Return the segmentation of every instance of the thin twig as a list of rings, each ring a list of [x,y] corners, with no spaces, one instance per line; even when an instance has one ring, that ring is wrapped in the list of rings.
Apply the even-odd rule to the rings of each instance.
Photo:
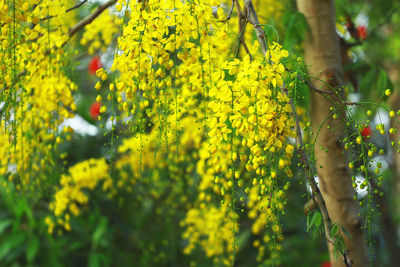
[[[98,7],[94,12],[90,14],[79,22],[70,28],[68,34],[70,38],[74,35],[80,30],[88,24],[89,24],[105,10],[109,7],[117,2],[117,0],[111,0],[99,6]]]
[[[243,36],[248,21],[246,19],[243,25],[242,21],[244,18],[245,20],[245,18],[241,10],[241,8],[239,3],[237,0],[233,0],[233,2],[235,5],[238,13],[239,23],[239,31],[240,35],[239,37],[240,41],[239,43],[240,45],[241,42],[243,46],[244,47],[246,52],[249,55],[251,62],[253,59]],[[239,44],[238,46],[236,50],[235,57],[238,57],[239,52]]]
[[[269,195],[269,199],[267,207],[267,209],[270,209],[272,200],[272,196],[274,189],[273,187]]]
[[[88,1],[89,0],[83,0],[83,1],[72,7],[66,10],[66,12],[69,12],[73,10],[78,8]]]
[[[244,43],[243,36],[245,29],[247,25],[247,21],[245,21],[244,25],[239,24],[239,37],[237,43],[236,49],[235,52],[235,58],[238,58],[240,50],[240,46],[241,42],[242,44]],[[243,43],[242,41],[243,39]],[[248,51],[247,49],[246,51]]]
[[[292,113],[295,119],[296,123],[295,127],[296,129],[296,139],[297,150],[300,156],[300,160],[301,160],[306,177],[310,177],[309,181],[312,191],[314,200],[316,201],[320,210],[323,220],[324,227],[326,240],[334,245],[336,238],[330,236],[331,222],[327,209],[326,204],[320,191],[313,177],[311,177],[309,161],[303,149],[303,143],[302,134],[300,128],[299,119],[297,114],[295,105],[292,98],[288,95],[288,90],[283,86],[281,89],[286,95],[289,98],[292,109]],[[267,51],[265,33],[259,25],[258,19],[256,13],[254,6],[251,0],[246,0],[245,2],[248,9],[250,15],[249,22],[253,25],[256,32],[258,40],[260,44],[263,54],[265,55]],[[351,259],[349,257],[348,251],[344,252],[340,251],[343,257],[343,262],[347,267],[351,267],[352,263]]]
[[[297,114],[295,105],[292,98],[288,94],[288,90],[283,87],[284,92],[289,98],[292,109],[292,113],[295,119],[296,139],[295,137],[298,152],[300,156],[300,160],[305,173],[305,177],[309,177],[308,181],[310,184],[313,194],[313,199],[317,204],[320,210],[323,220],[325,234],[327,241],[334,244],[334,239],[329,235],[331,226],[331,222],[326,206],[325,202],[319,189],[314,178],[311,174],[309,161],[303,148],[304,147],[302,135],[300,127],[299,119]]]
[[[334,93],[335,92],[321,90],[312,85],[309,81],[304,78],[299,74],[297,72],[297,78],[301,80],[304,83],[311,89],[320,94],[325,95],[333,95]],[[290,73],[294,73],[291,71],[284,65],[285,70],[289,72]]]
[[[265,32],[260,25],[254,6],[251,0],[246,0],[246,5],[248,9],[249,16],[247,17],[247,21],[251,23],[255,29],[258,40],[262,50],[262,53],[265,55],[267,51],[266,42],[266,36]],[[298,74],[297,73],[297,77],[308,86],[313,90],[318,93],[328,95],[334,95],[334,92],[324,91],[319,89],[314,86],[307,80]],[[285,69],[290,72],[290,71],[285,65]]]
[[[343,104],[347,106],[355,105],[356,106],[362,106],[362,104],[357,102],[344,102]]]
[[[266,42],[267,44],[266,36],[265,32],[260,25],[253,3],[251,0],[246,0],[245,3],[248,13],[247,20],[252,24],[256,31],[257,38],[263,53],[263,55],[265,55],[267,51],[267,47]]]
[[[331,220],[329,216],[325,202],[318,186],[314,178],[315,177],[311,177],[309,160],[308,159],[303,148],[304,147],[302,135],[300,128],[299,119],[297,114],[295,105],[292,98],[288,95],[288,91],[284,86],[282,89],[288,98],[289,98],[292,109],[292,113],[295,119],[296,137],[296,142],[297,150],[300,156],[300,160],[305,173],[305,177],[309,177],[308,181],[312,190],[312,196],[314,200],[318,206],[322,216],[326,240],[330,243],[334,245],[335,243],[336,237],[331,237],[330,234],[331,224]],[[347,267],[352,267],[352,261],[349,257],[347,249],[345,252],[340,251],[343,257],[343,261]]]
[[[70,8],[65,11],[66,13],[78,8],[88,1],[89,0],[83,0],[83,1],[74,6]],[[43,18],[42,17],[41,21],[44,21],[52,18],[56,16],[48,16]]]
[[[228,20],[229,20],[232,14],[234,6],[235,0],[232,0],[232,5],[228,14],[227,19]]]

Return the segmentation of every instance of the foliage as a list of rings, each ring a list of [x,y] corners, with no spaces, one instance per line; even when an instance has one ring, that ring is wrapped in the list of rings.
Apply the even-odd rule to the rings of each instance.
[[[258,26],[241,19],[237,7],[229,17],[232,1],[167,0],[115,1],[99,4],[70,1],[12,1],[0,2],[1,64],[0,198],[0,263],[11,266],[64,266],[77,265],[100,266],[210,266],[291,265],[303,258],[305,266],[320,264],[327,256],[322,250],[323,217],[319,211],[312,211],[305,217],[301,214],[302,204],[313,198],[305,188],[316,173],[316,166],[312,166],[310,177],[305,177],[298,153],[304,150],[314,165],[315,133],[311,133],[307,110],[311,104],[307,68],[301,57],[301,43],[308,29],[304,17],[296,11],[291,1],[253,0],[260,19]],[[393,128],[387,129],[383,122],[372,124],[369,118],[376,113],[391,93],[392,83],[383,67],[371,62],[369,67],[362,61],[353,60],[350,68],[368,72],[360,80],[359,88],[349,82],[344,89],[350,94],[360,94],[359,106],[344,106],[347,116],[347,134],[343,141],[355,188],[367,189],[369,195],[360,203],[366,206],[366,228],[371,229],[374,211],[373,194],[383,196],[381,190],[371,188],[373,181],[383,184],[382,163],[374,155],[387,153],[386,143],[377,137],[376,130],[384,137],[397,131]],[[87,120],[98,132],[93,136],[82,136],[69,125],[70,119],[78,116]],[[342,254],[345,250],[342,234],[349,233],[340,225],[334,223],[329,234],[335,241],[335,248]],[[264,55],[254,27],[261,27],[268,37]],[[303,128],[305,147],[296,146],[296,120]],[[363,128],[375,126],[372,136],[363,136]],[[307,251],[292,257],[283,255],[291,250]],[[80,24],[98,11],[99,15],[86,25]],[[339,11],[338,29],[345,27]],[[313,230],[314,244],[305,233]],[[332,115],[336,120],[338,110],[332,108]],[[393,109],[388,113],[390,117],[398,116]],[[347,1],[337,1],[340,8]],[[361,173],[365,180],[356,179]],[[356,9],[348,11],[352,16]],[[83,31],[71,31],[77,27]]]

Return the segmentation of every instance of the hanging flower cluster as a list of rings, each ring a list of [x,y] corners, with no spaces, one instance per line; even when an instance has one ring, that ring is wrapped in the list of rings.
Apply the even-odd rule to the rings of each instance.
[[[71,229],[69,222],[71,215],[78,216],[83,205],[87,204],[89,200],[88,196],[85,192],[86,189],[93,190],[98,184],[102,183],[102,190],[108,194],[112,195],[112,181],[108,172],[108,166],[105,159],[89,159],[75,165],[69,169],[69,175],[61,175],[60,188],[56,193],[54,202],[50,203],[50,209],[54,211],[54,215],[57,216],[57,223],[64,226],[65,230],[70,231]],[[48,230],[51,234],[55,226],[55,224],[50,218],[45,220],[49,227]]]
[[[251,55],[235,52],[239,37],[219,0],[204,1],[150,0],[141,1],[118,1],[116,8],[119,12],[125,9],[126,22],[118,39],[115,57],[110,70],[96,67],[96,75],[99,80],[94,87],[99,92],[91,115],[101,121],[110,120],[112,136],[118,131],[130,137],[111,144],[118,147],[110,165],[103,159],[84,161],[70,168],[67,176],[59,169],[53,175],[61,177],[50,208],[55,215],[46,219],[50,234],[58,226],[71,231],[70,218],[79,215],[89,201],[89,192],[101,184],[106,194],[113,195],[118,191],[137,193],[140,202],[140,188],[152,186],[148,194],[155,199],[162,199],[172,207],[181,207],[186,213],[179,224],[184,230],[182,237],[188,243],[183,252],[202,251],[217,264],[231,265],[239,248],[237,240],[241,220],[250,219],[252,223],[252,232],[257,238],[260,262],[268,252],[275,256],[279,250],[277,243],[283,239],[279,217],[285,205],[285,191],[290,187],[286,177],[292,177],[290,166],[294,147],[286,141],[294,136],[289,99],[280,89],[288,75],[281,61],[289,55],[278,43],[268,42],[268,52],[264,55],[259,52],[258,44],[251,39],[251,31],[246,31],[246,37]],[[24,6],[20,15],[9,17],[15,9],[2,8],[9,23],[2,26],[4,41],[0,53],[11,56],[6,70],[1,78],[5,86],[2,95],[6,105],[2,114],[12,126],[5,125],[0,137],[0,142],[7,144],[8,157],[1,160],[0,171],[13,179],[18,178],[23,188],[29,188],[32,177],[38,177],[34,184],[39,187],[57,163],[57,148],[72,132],[71,128],[58,129],[65,118],[72,117],[76,108],[72,95],[77,86],[63,73],[69,30],[74,21],[61,19],[63,14],[73,15],[62,1],[52,1],[51,5],[37,1]],[[122,21],[105,12],[86,28],[80,43],[89,46],[89,54],[108,46]],[[9,166],[16,164],[16,173],[11,175]],[[110,177],[111,173],[117,177],[113,182]],[[16,149],[9,149],[14,142]],[[104,24],[112,26],[104,30]],[[195,192],[195,199],[189,192]]]
[[[107,47],[111,44],[115,35],[119,32],[119,28],[121,24],[121,19],[107,11],[105,11],[91,23],[85,27],[82,37],[80,40],[80,44],[88,47],[89,54],[93,54],[99,50],[105,51]]]
[[[1,84],[1,93],[0,100],[2,104],[1,112],[2,128],[0,132],[0,139],[9,143],[7,152],[0,162],[3,175],[8,176],[9,180],[15,180],[18,189],[30,191],[42,184],[46,184],[45,173],[49,173],[49,169],[57,168],[57,147],[71,131],[67,128],[63,131],[59,131],[58,127],[65,118],[72,117],[76,108],[72,94],[77,87],[64,73],[65,57],[69,54],[63,48],[69,37],[67,28],[74,24],[75,11],[66,12],[68,8],[74,5],[74,1],[14,1],[10,4],[3,1],[0,10],[1,30],[0,55],[2,59],[0,76]],[[13,165],[17,168],[9,168]],[[39,197],[37,193],[35,197]]]
[[[281,59],[289,55],[278,43],[271,43],[267,55],[259,55],[257,43],[249,45],[254,55],[252,61],[248,54],[241,59],[234,58],[234,46],[237,41],[228,24],[223,10],[220,6],[214,13],[212,8],[220,5],[219,1],[145,1],[129,3],[129,18],[118,41],[118,50],[110,71],[102,69],[96,73],[100,80],[96,85],[100,98],[109,100],[103,102],[102,117],[117,118],[116,124],[127,125],[135,137],[125,140],[119,150],[123,156],[116,163],[119,169],[129,165],[134,174],[121,184],[136,184],[144,175],[153,179],[155,175],[146,175],[151,170],[167,167],[155,159],[168,156],[167,164],[173,165],[197,158],[195,173],[199,175],[198,198],[180,225],[187,229],[183,237],[191,243],[184,251],[189,254],[197,245],[216,261],[233,262],[237,248],[235,237],[239,230],[238,224],[241,216],[236,210],[236,206],[247,206],[253,210],[250,217],[255,223],[253,234],[262,234],[259,224],[270,225],[271,237],[260,239],[266,242],[282,240],[281,228],[276,215],[283,210],[286,186],[281,188],[285,176],[291,177],[290,162],[294,149],[293,145],[286,144],[287,138],[294,136],[289,99],[280,90],[286,74]],[[194,234],[196,227],[194,221],[215,227],[226,225],[231,231],[222,231],[218,241],[222,243],[217,251],[209,251],[215,239],[207,228],[202,233]],[[218,205],[212,210],[222,213],[217,216],[207,211],[222,201],[223,209]],[[119,74],[115,81],[109,81],[112,71]],[[187,168],[188,174],[193,173],[193,168]],[[270,206],[261,204],[270,201]]]

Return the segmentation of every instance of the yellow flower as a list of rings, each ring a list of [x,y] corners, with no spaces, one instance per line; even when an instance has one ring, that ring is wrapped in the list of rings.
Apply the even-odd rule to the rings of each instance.
[[[101,82],[98,81],[95,85],[95,89],[98,90],[102,89],[101,88]]]

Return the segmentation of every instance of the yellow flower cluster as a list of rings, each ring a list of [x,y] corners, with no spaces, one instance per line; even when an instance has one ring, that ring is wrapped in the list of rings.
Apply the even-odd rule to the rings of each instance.
[[[118,51],[110,71],[120,75],[105,89],[102,84],[107,82],[107,71],[101,69],[97,76],[103,80],[95,85],[99,93],[98,100],[103,102],[100,112],[106,117],[111,112],[118,123],[124,122],[134,135],[122,141],[115,164],[120,179],[116,183],[117,188],[133,191],[138,181],[154,185],[150,193],[155,199],[167,193],[175,197],[182,195],[178,202],[183,204],[187,199],[184,188],[189,187],[198,194],[194,204],[186,203],[187,214],[181,225],[185,230],[183,237],[189,243],[184,252],[189,253],[199,247],[217,263],[231,264],[237,249],[235,242],[241,216],[236,210],[241,205],[250,211],[248,215],[253,221],[253,234],[267,236],[262,230],[263,225],[270,224],[274,236],[281,237],[277,213],[283,210],[284,198],[279,182],[292,175],[289,168],[293,146],[286,144],[287,137],[293,136],[290,102],[279,90],[285,76],[285,69],[279,61],[288,55],[277,43],[269,43],[270,49],[266,55],[257,54],[259,47],[248,38],[248,45],[252,52],[253,60],[247,55],[233,59],[237,38],[219,0],[195,1],[150,0],[146,1],[130,1],[128,22],[118,40]],[[18,178],[18,186],[31,190],[53,185],[42,186],[49,177],[49,170],[56,166],[57,146],[73,131],[66,127],[61,133],[57,128],[64,119],[72,116],[76,108],[72,94],[76,87],[62,71],[68,55],[66,43],[69,39],[68,30],[75,22],[75,11],[67,12],[75,1],[15,1],[15,7],[0,2],[1,33],[0,54],[3,60],[0,78],[4,87],[1,98],[4,103],[0,136],[0,142],[4,157],[0,159],[0,175],[9,175],[9,181]],[[70,215],[77,216],[90,199],[85,190],[93,190],[100,182],[107,194],[114,194],[105,159],[91,159],[70,167],[68,175],[62,175],[59,187],[50,206],[57,219],[46,218],[50,234],[58,224],[70,231]],[[105,12],[86,28],[80,43],[89,46],[89,54],[108,46],[122,21],[109,12]],[[171,187],[163,175],[178,185],[168,192]],[[116,9],[121,11],[126,1],[118,1]],[[276,14],[280,5],[268,4]],[[261,5],[271,1],[254,1]]]
[[[61,176],[60,187],[56,192],[54,198],[54,202],[50,203],[50,208],[54,213],[54,215],[58,218],[56,223],[64,226],[65,230],[70,231],[71,229],[69,224],[70,214],[77,216],[81,213],[82,207],[88,203],[89,198],[85,190],[94,190],[97,185],[102,184],[102,190],[111,196],[113,191],[112,188],[112,181],[109,175],[108,166],[104,158],[99,159],[90,159],[79,163],[68,169],[70,174]],[[51,219],[46,219],[46,222],[49,227],[48,231],[51,233],[55,225]]]
[[[72,93],[77,87],[64,73],[65,58],[68,54],[65,50],[64,46],[69,37],[67,28],[74,24],[75,10],[68,12],[66,10],[74,5],[75,1],[17,1],[10,5],[3,1],[0,4],[1,37],[0,44],[0,55],[2,59],[0,77],[2,82],[1,99],[3,105],[1,115],[2,125],[0,133],[0,139],[8,143],[8,152],[3,154],[3,158],[0,162],[2,174],[8,175],[10,180],[16,179],[17,189],[34,192],[34,188],[45,187],[51,185],[43,185],[46,180],[45,173],[55,166],[57,147],[70,132],[68,128],[62,132],[58,132],[58,126],[65,118],[72,117],[76,108],[73,98]],[[13,166],[17,168],[9,168]]]
[[[88,50],[89,54],[93,54],[100,49],[105,51],[108,46],[112,43],[113,39],[118,32],[119,34],[119,28],[121,24],[122,20],[109,12],[105,11],[100,15],[90,24],[85,27],[80,43],[81,45],[88,46]]]
[[[199,246],[214,260],[234,258],[235,231],[230,225],[238,223],[239,217],[234,210],[239,201],[234,194],[235,190],[253,201],[240,201],[248,204],[254,224],[254,235],[262,234],[259,226],[278,219],[275,215],[283,210],[284,196],[278,188],[278,181],[283,179],[282,175],[293,176],[289,167],[294,147],[286,144],[286,138],[294,136],[289,99],[279,90],[286,72],[280,61],[289,54],[278,43],[271,43],[269,52],[263,56],[256,56],[257,44],[248,45],[255,54],[252,62],[249,56],[231,60],[235,35],[226,23],[226,17],[220,7],[213,16],[213,6],[219,5],[219,1],[150,1],[130,3],[131,16],[118,41],[119,50],[110,71],[119,71],[119,78],[106,90],[101,89],[101,83],[96,87],[100,94],[107,94],[110,101],[117,100],[118,110],[123,114],[119,118],[124,120],[134,132],[134,137],[125,140],[119,150],[122,156],[116,163],[119,169],[127,164],[133,171],[132,185],[148,170],[170,167],[165,164],[197,158],[196,173],[201,176],[198,186],[198,199],[181,224],[186,230],[184,236],[190,244],[184,251],[189,253]],[[225,227],[218,237],[219,246],[210,243],[216,242],[213,236],[215,227]],[[270,224],[275,237],[281,238],[279,223],[275,222]],[[222,197],[222,206],[213,207],[217,197]],[[157,156],[167,155],[168,161],[156,161]],[[200,225],[195,221],[200,221],[209,228],[199,231]],[[261,208],[272,197],[270,209]],[[184,155],[191,149],[195,149],[191,158]],[[226,217],[231,218],[229,223],[223,222]],[[151,179],[158,179],[154,171]],[[129,180],[128,175],[123,175],[123,180]],[[209,218],[210,224],[207,219],[200,220],[201,216]]]
[[[198,198],[181,224],[186,230],[184,236],[190,244],[185,250],[188,254],[198,246],[215,260],[228,259],[234,257],[235,235],[231,225],[239,222],[240,216],[233,210],[239,205],[247,205],[251,212],[250,218],[254,220],[253,233],[257,235],[262,234],[260,226],[269,224],[274,239],[282,240],[277,214],[283,210],[285,196],[279,188],[279,182],[286,176],[291,177],[290,162],[294,147],[286,142],[287,138],[294,136],[289,100],[279,89],[286,74],[281,59],[289,55],[278,43],[271,43],[266,55],[258,56],[258,44],[249,44],[254,57],[245,56],[241,59],[232,59],[236,38],[226,21],[222,7],[213,14],[213,6],[219,6],[219,1],[150,1],[130,2],[131,13],[118,42],[119,49],[110,71],[119,73],[118,79],[107,88],[103,88],[100,81],[96,87],[100,95],[106,94],[111,106],[116,102],[121,115],[117,117],[129,126],[135,136],[124,141],[119,149],[121,156],[116,163],[118,170],[127,165],[133,170],[133,177],[122,175],[124,182],[120,182],[121,186],[127,183],[133,185],[150,169],[154,175],[149,175],[156,188],[159,175],[155,175],[155,169],[169,168],[172,172],[172,165],[196,158],[196,173],[201,177],[197,186]],[[209,217],[213,220],[211,227],[227,227],[228,231],[221,231],[217,241],[222,243],[215,249],[212,230],[198,230],[197,219],[207,226],[206,219],[200,220],[201,216]],[[223,224],[223,218],[229,216],[231,223]],[[261,208],[271,199],[270,209]],[[225,204],[214,206],[218,198]],[[101,70],[100,78],[107,74],[105,70]],[[167,160],[157,161],[163,154]],[[243,195],[240,201],[235,192]],[[110,109],[104,108],[105,117]],[[189,158],[185,153],[193,153]],[[253,201],[245,201],[249,197]],[[188,168],[189,173],[194,169]]]
[[[254,241],[253,246],[258,248],[259,254],[256,260],[261,261],[266,253],[265,248],[267,247],[270,251],[272,258],[276,257],[281,247],[278,243],[275,247],[272,241],[274,240],[279,242],[283,240],[282,228],[279,223],[279,213],[283,213],[285,204],[285,192],[283,191],[289,188],[290,183],[288,181],[283,187],[283,189],[275,189],[273,181],[266,179],[266,181],[260,180],[260,184],[250,189],[247,207],[249,208],[248,217],[254,220],[251,230],[254,235],[260,237]],[[269,189],[270,192],[261,196],[259,193],[263,186]],[[271,231],[264,231],[266,225],[268,225]]]
[[[221,72],[217,86],[210,90],[210,95],[211,99],[209,106],[212,112],[210,136],[211,152],[216,149],[218,144],[223,140],[228,141],[227,134],[234,130],[235,134],[242,137],[242,145],[249,148],[253,157],[248,161],[247,170],[255,169],[257,174],[260,174],[262,170],[261,166],[266,163],[266,157],[262,158],[263,151],[270,151],[273,153],[282,148],[286,138],[295,134],[290,130],[294,122],[290,119],[291,111],[291,107],[288,99],[285,95],[274,88],[283,84],[282,75],[284,72],[284,68],[282,64],[278,64],[262,66],[262,61],[258,59],[251,61],[247,55],[243,61],[235,60],[230,62],[226,62],[222,67],[230,75],[236,76],[233,81],[229,81],[224,80],[224,72]],[[280,58],[287,56],[287,52],[280,49],[279,45],[275,44],[274,50],[267,52],[267,59],[270,55],[274,62],[279,62]]]
[[[0,175],[4,175],[8,173],[9,169],[9,165],[8,162],[10,159],[9,153],[10,155],[12,150],[11,138],[9,135],[5,134],[4,133],[5,130],[3,129],[5,125],[4,121],[1,122],[1,123],[0,140],[0,152],[2,156],[0,159]]]
[[[196,247],[198,244],[203,249],[207,257],[213,258],[215,264],[219,265],[222,264],[226,266],[231,266],[234,259],[234,249],[232,245],[234,237],[234,231],[238,231],[238,223],[233,220],[232,214],[226,204],[225,204],[218,207],[210,206],[200,210],[198,209],[190,209],[187,214],[184,224],[182,223],[187,229],[182,237],[189,241],[189,244],[185,247],[184,252],[186,254],[190,254]]]

